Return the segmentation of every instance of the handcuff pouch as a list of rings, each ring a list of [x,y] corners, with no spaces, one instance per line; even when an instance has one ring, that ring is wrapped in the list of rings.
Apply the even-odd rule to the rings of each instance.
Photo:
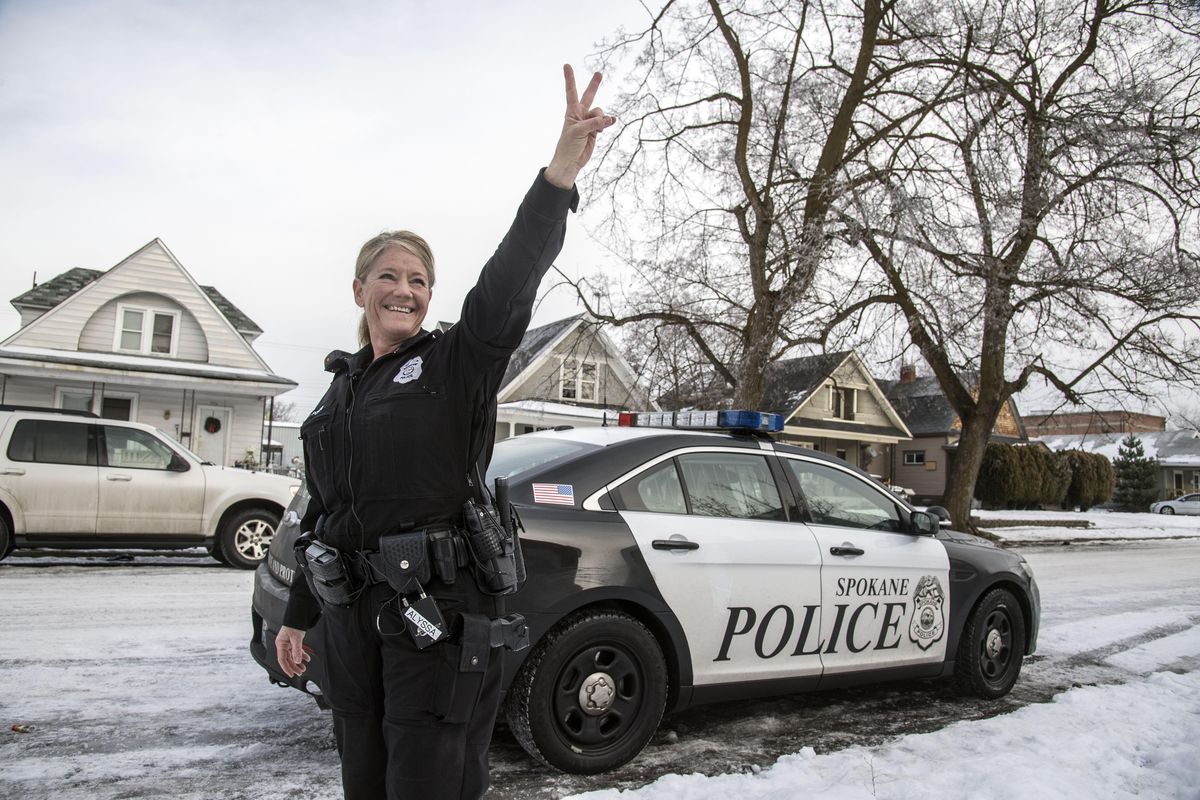
[[[373,565],[380,570],[388,583],[395,591],[404,596],[423,592],[423,587],[430,579],[429,547],[427,541],[427,534],[423,531],[389,534],[380,538],[378,558],[373,560]]]

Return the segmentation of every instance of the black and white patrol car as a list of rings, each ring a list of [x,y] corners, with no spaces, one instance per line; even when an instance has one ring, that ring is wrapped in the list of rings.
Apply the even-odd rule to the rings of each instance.
[[[776,442],[760,431],[772,423],[749,412],[696,412],[663,416],[622,415],[628,425],[526,434],[498,443],[488,476],[507,475],[522,522],[528,584],[507,605],[528,619],[533,646],[507,655],[505,711],[513,734],[533,757],[567,772],[592,773],[613,768],[635,757],[653,734],[663,714],[701,703],[901,679],[949,677],[969,694],[992,699],[1008,693],[1018,677],[1023,657],[1035,649],[1040,613],[1039,593],[1030,568],[1021,557],[971,535],[940,529],[937,517],[911,507],[860,470],[820,453]],[[273,679],[319,695],[320,659],[298,680],[286,680],[274,658],[274,639],[296,571],[291,549],[306,499],[297,498],[256,577],[251,650]],[[695,427],[731,427],[732,432],[708,432]]]

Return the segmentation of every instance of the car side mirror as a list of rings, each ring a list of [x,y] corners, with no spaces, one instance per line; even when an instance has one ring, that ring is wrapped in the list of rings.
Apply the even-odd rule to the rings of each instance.
[[[939,518],[930,513],[921,511],[913,511],[910,516],[911,526],[914,533],[925,535],[932,535],[936,533],[940,527]]]
[[[173,453],[171,460],[168,466],[168,471],[181,472],[185,472],[189,471],[190,467],[188,463],[183,457],[176,453]]]

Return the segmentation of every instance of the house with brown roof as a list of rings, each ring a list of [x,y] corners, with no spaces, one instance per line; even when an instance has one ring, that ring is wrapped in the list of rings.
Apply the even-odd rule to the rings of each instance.
[[[252,346],[263,330],[214,287],[199,285],[162,241],[156,238],[107,270],[73,268],[32,288],[10,301],[20,314],[20,329],[0,342],[0,403],[90,411],[106,418],[131,420],[155,426],[214,463],[227,465],[260,461],[264,435],[264,410],[272,398],[295,387],[296,383],[273,372]]]

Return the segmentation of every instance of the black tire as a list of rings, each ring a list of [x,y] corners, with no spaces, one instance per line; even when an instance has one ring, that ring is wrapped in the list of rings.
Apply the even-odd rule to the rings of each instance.
[[[1175,512],[1172,506],[1165,506],[1161,508],[1159,513],[1162,514],[1173,515]]]
[[[227,564],[219,541],[213,544],[208,550],[210,556],[215,560],[222,564]]]
[[[0,516],[0,561],[8,556],[14,547],[14,538],[10,528],[3,516]]]
[[[1026,642],[1024,617],[1017,599],[1009,590],[997,588],[985,594],[972,613],[963,631],[958,648],[955,665],[955,677],[960,693],[993,700],[1007,694],[1015,683],[1020,673]]]
[[[581,611],[567,618],[542,639],[526,660],[509,689],[506,710],[509,727],[523,748],[540,762],[573,774],[594,774],[613,769],[635,758],[653,736],[663,715],[667,694],[667,672],[664,657],[655,636],[639,621],[623,613],[605,610]],[[585,684],[607,695],[600,702],[607,705],[592,712],[584,709]]]
[[[279,524],[279,516],[265,509],[248,509],[233,514],[227,521],[219,533],[219,540],[217,544],[223,557],[219,559],[230,566],[243,569],[254,569],[263,561]]]

